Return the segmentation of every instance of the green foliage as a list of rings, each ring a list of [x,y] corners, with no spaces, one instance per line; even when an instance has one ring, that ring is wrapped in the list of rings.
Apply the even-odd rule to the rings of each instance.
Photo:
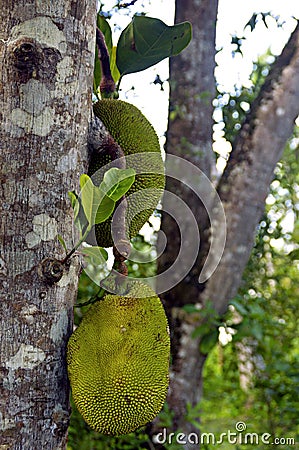
[[[116,55],[116,62],[120,72],[121,76],[146,69],[166,58],[172,56],[179,54],[189,43],[191,39],[191,24],[186,22],[172,26],[168,26],[161,20],[144,16],[134,16],[132,21],[123,31],[118,42]]]
[[[151,248],[151,244],[145,240],[144,236],[139,234],[130,241],[134,249],[138,251],[139,255],[138,262],[132,261],[128,261],[127,265],[128,267],[128,275],[137,278],[143,278],[152,277],[156,275],[157,268],[155,259],[149,262],[142,262],[142,254],[148,255],[146,254]],[[148,259],[146,256],[146,260]]]
[[[94,185],[88,175],[84,174],[80,176],[81,198],[81,203],[84,214],[89,228],[95,223],[100,223],[107,219],[112,213],[114,209],[115,203],[108,195],[105,195],[105,191],[98,187]]]
[[[131,187],[135,180],[135,171],[132,169],[126,169],[110,168],[104,175],[103,180],[99,186],[94,185],[91,179],[88,175],[84,174],[80,176],[81,198],[81,205],[88,225],[89,231],[94,224],[98,224],[107,220],[111,215],[114,209],[116,203]],[[78,210],[76,203],[74,210]]]
[[[255,29],[257,24],[261,21],[262,21],[265,27],[268,28],[267,18],[271,18],[275,20],[278,27],[282,27],[283,23],[283,21],[279,16],[275,15],[271,12],[260,12],[258,13],[254,13],[245,26],[244,29],[249,26],[251,31],[251,32]]]
[[[194,330],[191,336],[193,339],[199,336],[201,336],[199,347],[199,351],[203,354],[208,354],[217,343],[219,336],[219,327],[225,325],[217,312],[211,302],[208,301],[202,309],[198,309],[197,305],[191,304],[184,305],[182,309],[189,313],[196,314],[200,322],[200,323]]]
[[[298,422],[299,394],[298,384],[299,378],[299,352],[298,347],[299,311],[299,301],[298,240],[296,236],[296,227],[299,217],[298,201],[299,185],[298,173],[299,151],[298,140],[299,132],[297,127],[293,136],[286,147],[283,158],[277,166],[263,217],[259,225],[255,246],[243,277],[243,282],[238,294],[231,303],[230,311],[224,319],[231,341],[225,345],[217,344],[209,354],[204,370],[204,399],[201,404],[202,408],[202,432],[222,433],[229,429],[234,430],[235,423],[241,420],[247,424],[247,432],[269,433],[274,437],[294,437],[298,442],[299,432]],[[248,353],[245,359],[249,364],[244,374],[242,367],[243,349]],[[265,449],[269,446],[259,443],[259,449]],[[241,385],[240,380],[245,377],[246,385]],[[241,445],[237,448],[246,449],[246,445]],[[224,450],[232,447],[223,445]],[[292,232],[292,220],[295,225]],[[213,407],[217,403],[217,412]],[[295,447],[284,445],[290,449]]]
[[[251,87],[239,87],[235,86],[234,92],[228,93],[223,91],[221,87],[217,85],[217,97],[214,102],[216,109],[221,109],[222,113],[223,129],[226,139],[232,144],[244,121],[246,116],[250,111],[250,107],[257,96],[269,72],[270,66],[274,58],[269,51],[269,53],[260,57],[253,67],[253,71],[250,78],[251,83]]]
[[[124,194],[128,192],[130,188],[133,184],[135,180],[135,171],[131,168],[126,169],[110,168],[105,174],[102,182],[99,188],[104,190],[107,196],[111,198],[116,203]]]
[[[96,246],[91,246],[93,247],[83,247],[82,252],[83,256],[84,254],[85,262],[93,265],[94,266],[99,266],[103,264],[103,262],[108,260],[108,254],[106,250],[104,248]]]
[[[106,221],[110,217],[114,210],[116,203],[131,187],[135,180],[135,171],[132,169],[126,169],[110,168],[104,175],[103,181],[98,186],[94,185],[92,179],[86,174],[80,175],[80,188],[81,186],[80,196],[73,192],[68,193],[74,213],[74,222],[80,232],[80,238],[74,247],[72,253],[85,241],[93,226]],[[105,258],[105,251],[98,246],[91,251],[86,250],[85,255],[89,252],[89,256],[97,257],[102,260],[101,255]],[[58,237],[62,245],[65,246],[64,242],[61,237]]]
[[[192,35],[192,30],[190,22],[185,22],[172,26],[168,26],[159,19],[147,17],[143,15],[135,15],[130,23],[122,32],[116,47],[113,47],[112,40],[112,32],[108,20],[105,19],[100,11],[97,16],[97,25],[104,35],[110,59],[110,68],[112,76],[116,84],[118,81],[118,90],[121,78],[126,74],[138,72],[148,68],[168,57],[174,56],[180,53],[190,42]],[[97,96],[102,74],[97,47],[96,49],[94,72],[94,92]]]

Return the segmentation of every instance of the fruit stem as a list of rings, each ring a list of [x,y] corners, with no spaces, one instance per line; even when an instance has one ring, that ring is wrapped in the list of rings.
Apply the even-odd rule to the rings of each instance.
[[[126,198],[124,194],[117,203],[117,219],[113,225],[115,240],[113,249],[115,258],[115,270],[117,270],[124,275],[127,270],[126,266],[124,262],[129,256],[131,249],[130,243],[126,233],[126,214],[128,206]],[[97,151],[108,154],[113,162],[113,167],[116,167],[120,169],[126,169],[126,160],[124,151],[118,143],[109,134],[102,142]]]
[[[128,269],[125,263],[125,261],[127,258],[120,253],[116,247],[115,245],[113,248],[113,252],[115,259],[113,267],[116,270],[122,275],[124,276],[128,276]]]
[[[106,45],[104,36],[101,30],[97,26],[96,33],[96,42],[98,50],[99,59],[100,59],[102,73],[102,77],[100,85],[100,90],[102,97],[108,98],[112,98],[115,91],[115,83],[111,73],[110,64],[110,59],[108,50]]]

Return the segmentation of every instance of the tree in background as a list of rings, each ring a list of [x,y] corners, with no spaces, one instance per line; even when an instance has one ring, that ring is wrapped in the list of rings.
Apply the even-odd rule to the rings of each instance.
[[[192,209],[199,221],[202,243],[198,261],[185,279],[163,297],[168,311],[173,337],[173,360],[169,399],[170,409],[174,411],[174,426],[186,433],[192,431],[192,425],[187,419],[187,405],[196,405],[201,398],[202,368],[207,353],[202,341],[211,338],[218,340],[217,330],[202,326],[202,333],[191,339],[201,323],[198,312],[186,312],[185,304],[201,305],[201,317],[207,303],[220,316],[226,311],[230,300],[234,298],[240,286],[242,275],[252,249],[256,228],[262,215],[275,167],[294,128],[294,122],[299,112],[298,101],[299,29],[298,25],[281,54],[276,60],[253,102],[232,144],[232,150],[223,174],[217,184],[217,189],[225,211],[227,230],[225,249],[217,269],[204,285],[200,285],[197,281],[206,254],[210,226],[198,203],[193,206],[191,193],[180,189],[180,196]],[[176,21],[190,20],[193,26],[193,41],[187,50],[175,60],[170,62],[171,71],[170,118],[167,134],[166,151],[189,159],[210,177],[213,172],[212,142],[211,101],[215,94],[214,73],[215,42],[214,38],[217,10],[217,2],[190,0],[186,1],[176,0]],[[171,266],[176,258],[180,243],[179,231],[165,213],[162,218],[162,229],[166,235],[168,244],[160,260],[160,269]],[[169,180],[166,189],[178,192],[178,187]],[[221,232],[222,223],[217,223],[217,231]],[[179,80],[177,90],[175,80]]]
[[[2,358],[3,388],[1,424],[2,428],[1,445],[13,445],[17,448],[35,448],[37,442],[39,447],[65,448],[68,413],[68,392],[64,359],[65,344],[71,328],[72,308],[76,287],[78,264],[67,269],[59,283],[51,284],[57,273],[56,267],[39,264],[48,255],[60,256],[61,249],[55,244],[56,223],[66,223],[66,228],[58,231],[65,236],[71,236],[70,211],[65,202],[65,193],[72,188],[86,164],[87,131],[91,100],[90,96],[94,13],[93,7],[83,4],[27,3],[27,9],[18,8],[19,18],[8,0],[2,10],[1,56],[3,55],[2,78],[14,91],[1,87],[1,97],[3,115],[4,159],[1,169],[3,173],[3,242],[5,246],[1,252],[1,265],[3,289]],[[241,275],[251,250],[255,228],[259,220],[275,166],[292,131],[294,120],[298,113],[298,28],[262,86],[233,144],[233,149],[225,171],[218,185],[218,191],[225,208],[228,225],[228,238],[224,256],[215,274],[203,285],[198,285],[198,276],[207,252],[210,232],[207,214],[196,198],[194,213],[198,219],[203,244],[198,260],[184,281],[164,296],[173,332],[173,368],[169,401],[173,423],[164,415],[164,423],[187,434],[197,422],[197,418],[191,422],[192,409],[200,399],[201,375],[211,336],[214,345],[218,337],[216,314],[221,317],[240,285]],[[211,142],[214,57],[217,2],[177,1],[176,21],[189,20],[193,22],[194,38],[190,49],[171,65],[171,82],[172,88],[168,137],[171,149],[201,168],[210,177],[214,164]],[[118,439],[92,434],[86,425],[77,422],[75,417],[71,427],[70,448],[154,448],[143,432]],[[179,245],[177,230],[164,215],[162,225],[170,243],[161,259],[161,267],[170,267]],[[195,199],[189,192],[169,184],[167,190],[174,189],[188,205]],[[42,16],[47,18],[38,29],[35,24]],[[200,316],[205,318],[205,324],[199,320],[198,305],[203,305]],[[84,20],[86,34],[77,31]],[[78,428],[82,434],[83,446],[78,439]],[[82,276],[82,286],[87,281]],[[139,245],[146,245],[141,239]]]
[[[271,433],[271,439],[283,437],[298,440],[298,427],[296,419],[298,404],[298,328],[298,201],[298,129],[296,126],[294,132],[286,146],[282,158],[275,168],[274,175],[264,213],[258,226],[254,247],[243,275],[238,293],[230,302],[229,312],[219,322],[225,341],[218,342],[210,352],[204,368],[204,378],[203,399],[200,405],[201,429],[206,432],[213,432],[217,435],[228,429],[235,431],[235,424],[241,420],[247,424],[247,431],[262,434],[266,432]],[[245,115],[244,104],[251,104],[264,82],[269,70],[269,61],[274,59],[270,53],[258,59],[251,76],[252,88],[239,87],[229,94],[221,92],[217,94],[218,105],[222,105],[223,121],[226,140],[233,142]],[[286,448],[292,448],[292,442],[285,441]],[[216,402],[218,406],[217,412],[213,409]],[[263,446],[260,442],[258,448],[267,448]]]
[[[219,342],[210,353],[204,369],[204,393],[201,408],[202,427],[205,432],[220,433],[227,429],[234,429],[235,423],[241,420],[247,423],[247,431],[261,434],[267,432],[271,433],[272,437],[288,437],[297,440],[299,432],[297,423],[299,358],[298,349],[298,251],[295,246],[298,242],[298,136],[298,128],[286,147],[283,157],[275,170],[274,179],[271,184],[265,212],[259,225],[255,245],[243,276],[242,283],[237,296],[231,302],[230,310],[223,325],[227,332],[228,339],[224,345]],[[286,221],[286,216],[294,215],[295,226],[292,233]],[[212,410],[217,401],[218,413]],[[292,448],[291,443],[285,448]]]

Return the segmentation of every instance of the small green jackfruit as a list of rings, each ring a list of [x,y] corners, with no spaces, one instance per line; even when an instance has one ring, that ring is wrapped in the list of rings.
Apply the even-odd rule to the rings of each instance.
[[[161,301],[154,292],[150,290],[151,297],[136,298],[136,292],[143,295],[149,288],[138,282],[137,288],[127,297],[108,294],[90,308],[83,318],[81,323],[69,339],[67,355],[68,371],[74,401],[79,411],[90,427],[103,434],[114,435],[126,434],[144,425],[154,419],[161,409],[166,397],[168,386],[168,375],[170,348],[170,341],[167,320]]]
[[[131,167],[135,168],[140,166],[140,153],[144,153],[151,152],[142,164],[150,173],[140,173],[136,175],[134,183],[126,195],[128,200],[127,215],[126,217],[129,239],[137,235],[141,228],[151,215],[159,200],[165,183],[161,153],[158,137],[153,127],[137,107],[131,104],[120,100],[110,99],[104,99],[97,102],[94,106],[94,113],[101,120],[112,137],[120,146],[124,152],[125,156],[132,155],[127,162],[127,168]],[[111,217],[105,221],[95,226],[95,233],[98,245],[104,247],[109,247],[113,245],[111,233]],[[99,169],[111,162],[111,157],[103,151],[95,154],[90,161],[89,170],[89,175],[92,176]],[[129,196],[138,191],[142,194],[130,200]],[[149,194],[149,190],[142,193],[141,189],[157,189]],[[97,185],[103,180],[95,180]],[[150,204],[147,196],[151,195]],[[136,154],[136,159],[132,156]]]

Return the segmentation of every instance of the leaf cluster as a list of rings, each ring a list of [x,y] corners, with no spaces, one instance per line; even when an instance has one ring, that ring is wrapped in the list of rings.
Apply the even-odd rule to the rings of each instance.
[[[86,174],[80,175],[80,186],[81,190],[79,194],[73,191],[68,193],[74,213],[74,222],[79,230],[79,239],[71,251],[66,257],[66,259],[78,249],[81,245],[86,240],[94,225],[104,222],[111,216],[115,208],[116,204],[127,192],[135,181],[135,173],[134,169],[125,169],[111,168],[105,173],[102,181],[99,186],[95,185],[90,177]],[[86,262],[95,265],[99,265],[106,261],[108,257],[106,250],[100,247],[93,246],[84,248],[83,252]],[[61,236],[57,236],[59,240],[66,250],[65,243]]]
[[[177,55],[189,44],[192,36],[191,23],[185,22],[171,26],[167,26],[162,20],[141,15],[135,15],[127,27],[122,31],[116,47],[112,44],[112,32],[108,20],[99,12],[97,19],[97,25],[104,35],[110,58],[110,68],[112,76],[119,89],[120,82],[123,76],[127,74],[134,73],[144,70],[156,64],[166,58]],[[96,51],[94,74],[94,91],[97,96],[102,75],[100,63],[97,50]]]
[[[299,392],[298,388],[299,374],[298,330],[299,326],[299,290],[298,253],[299,241],[296,234],[298,219],[298,167],[299,159],[298,132],[296,128],[294,134],[286,147],[283,158],[277,166],[269,197],[264,214],[259,226],[255,246],[243,277],[243,282],[238,294],[231,302],[230,311],[225,320],[231,335],[231,342],[224,346],[219,342],[209,355],[204,371],[205,376],[203,410],[202,418],[204,427],[215,431],[215,421],[221,424],[222,431],[233,426],[234,421],[243,420],[251,425],[250,431],[258,433],[268,432],[275,436],[286,436],[298,438],[299,432],[297,418]],[[284,219],[290,211],[293,216],[294,226],[292,231],[285,226]],[[247,372],[241,372],[242,348],[247,350]],[[239,378],[246,375],[248,381],[247,390],[241,387]],[[209,412],[216,401],[222,405],[217,413]]]

